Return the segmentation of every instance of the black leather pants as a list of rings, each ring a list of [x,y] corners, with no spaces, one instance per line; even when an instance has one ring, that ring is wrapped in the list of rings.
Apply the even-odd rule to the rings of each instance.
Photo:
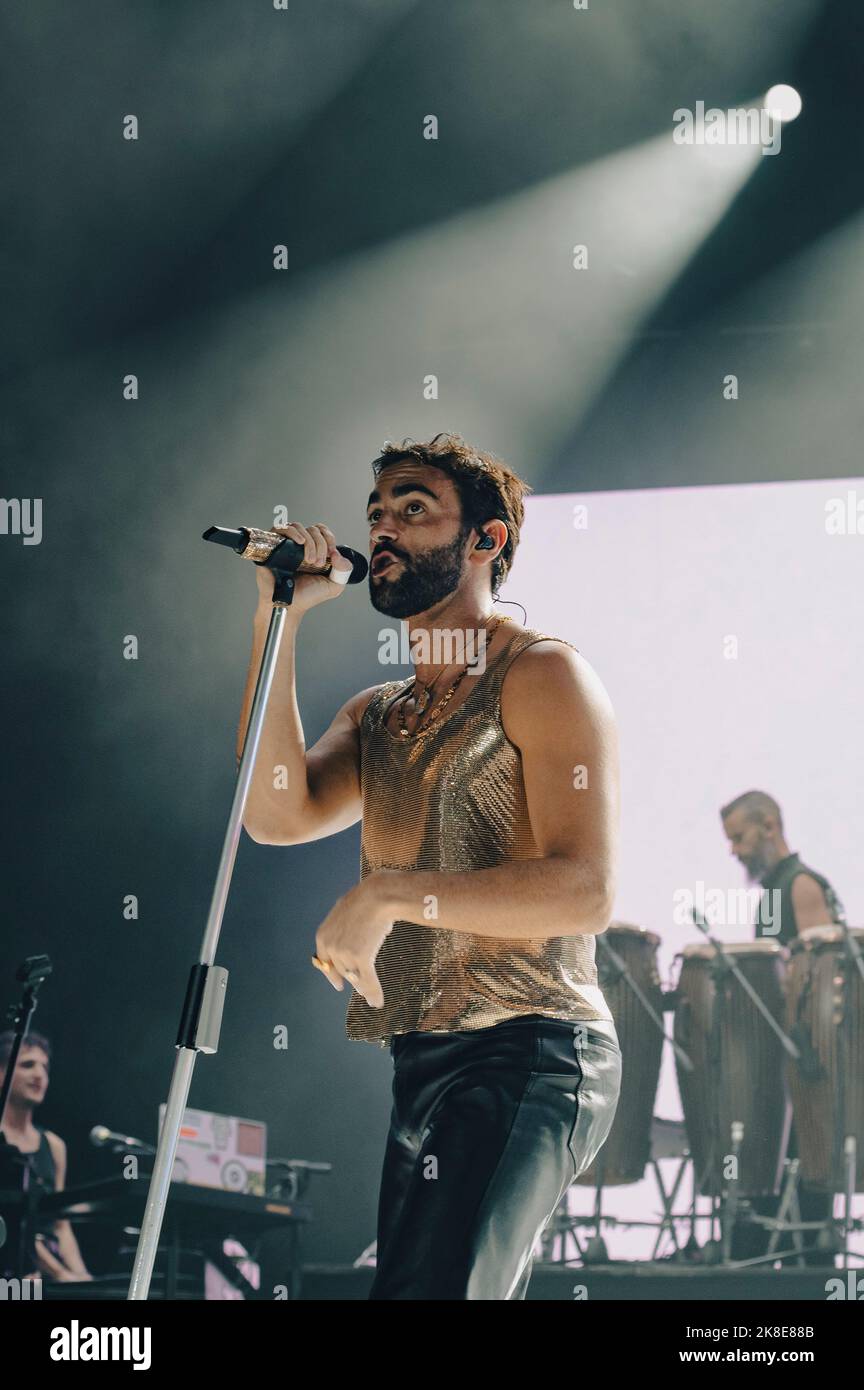
[[[390,1043],[394,1061],[393,1104],[379,1197],[377,1271],[369,1298],[377,1300],[512,1300],[524,1298],[530,1276],[532,1247],[575,1176],[589,1166],[612,1126],[620,1088],[621,1056],[614,1024],[600,1020],[577,1024],[530,1015],[477,1031],[399,1034]]]

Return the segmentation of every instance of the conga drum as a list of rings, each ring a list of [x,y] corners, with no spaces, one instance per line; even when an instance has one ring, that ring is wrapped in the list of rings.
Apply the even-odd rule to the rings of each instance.
[[[659,1079],[663,1037],[615,964],[598,940],[597,951],[598,979],[614,1019],[622,1054],[622,1082],[616,1114],[609,1135],[591,1166],[576,1179],[577,1184],[603,1187],[629,1184],[642,1180],[650,1154],[652,1116]],[[612,923],[604,936],[625,965],[662,1021],[663,1000],[657,965],[657,954],[661,939],[655,934],[630,924]]]
[[[796,1061],[790,1060],[788,1067],[801,1179],[810,1186],[834,1193],[846,1190],[843,1148],[845,1137],[853,1134],[857,1141],[856,1192],[864,1191],[864,983],[848,952],[841,929],[828,925],[805,929],[790,945],[790,962],[787,980],[787,1029],[803,1055]],[[864,928],[849,929],[864,954]]]
[[[778,1191],[792,1117],[781,1042],[734,975],[726,968],[709,942],[687,946],[681,954],[674,1027],[675,1039],[690,1057],[694,1071],[688,1072],[676,1058],[677,1077],[698,1192],[719,1197],[728,1181],[723,1169],[732,1151],[732,1125],[738,1121],[744,1126],[737,1171],[741,1196],[772,1195]],[[785,1012],[784,982],[787,951],[776,941],[762,939],[723,947],[782,1028]]]

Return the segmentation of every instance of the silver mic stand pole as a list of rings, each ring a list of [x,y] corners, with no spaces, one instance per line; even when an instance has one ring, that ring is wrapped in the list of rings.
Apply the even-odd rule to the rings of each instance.
[[[177,1053],[147,1198],[127,1301],[147,1300],[155,1262],[182,1121],[198,1052],[212,1054],[217,1051],[228,976],[226,968],[213,965],[242,826],[243,813],[249,790],[282,637],[286,609],[293,600],[295,570],[303,560],[296,543],[288,542],[275,553],[272,540],[282,538],[271,536],[269,565],[275,576],[272,612],[258,676],[209,912],[197,963],[191,969],[175,1048]],[[203,538],[225,544],[240,533],[211,528]],[[355,560],[354,583],[365,577],[363,558],[348,552]],[[244,527],[244,535],[233,548],[240,553],[251,532]],[[284,554],[284,568],[280,568],[280,557]],[[252,532],[253,537],[268,533]]]

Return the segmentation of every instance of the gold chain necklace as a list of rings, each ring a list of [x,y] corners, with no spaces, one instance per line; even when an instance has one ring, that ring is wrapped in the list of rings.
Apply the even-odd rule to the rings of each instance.
[[[405,706],[412,695],[415,687],[418,683],[415,677],[408,689],[399,697],[398,708],[398,715],[401,737],[406,738],[412,737],[421,732],[425,732],[446,707],[449,703],[470,668],[466,665],[453,682],[441,702],[432,712],[421,728],[421,722],[428,708],[428,698],[424,702],[422,708],[418,706],[418,721],[413,732],[407,728],[405,716]],[[491,640],[501,623],[509,620],[509,615],[496,615],[492,625],[487,630],[487,644]],[[429,686],[424,688],[427,694],[442,673]]]
[[[432,700],[432,691],[446,668],[443,668],[430,684],[424,684],[415,680],[411,688],[412,694],[416,685],[420,685],[422,689],[422,694],[418,700],[415,696],[415,706],[417,714],[422,716],[426,711],[430,705]]]

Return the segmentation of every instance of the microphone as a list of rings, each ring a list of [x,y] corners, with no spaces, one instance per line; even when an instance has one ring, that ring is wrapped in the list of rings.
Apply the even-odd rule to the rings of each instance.
[[[203,534],[202,539],[230,548],[238,555],[283,574],[295,574],[304,561],[304,546],[276,532],[252,527],[242,527],[234,529],[211,526]],[[352,584],[363,582],[368,572],[368,561],[363,555],[349,547],[339,545],[336,550],[351,562],[353,568],[346,578],[337,581]],[[329,575],[332,567],[328,564],[324,569],[307,569],[304,573]]]
[[[110,1143],[125,1150],[136,1149],[150,1153],[155,1153],[155,1147],[132,1136],[126,1136],[112,1131],[103,1125],[95,1125],[90,1132],[90,1140],[95,1146],[100,1147]]]

